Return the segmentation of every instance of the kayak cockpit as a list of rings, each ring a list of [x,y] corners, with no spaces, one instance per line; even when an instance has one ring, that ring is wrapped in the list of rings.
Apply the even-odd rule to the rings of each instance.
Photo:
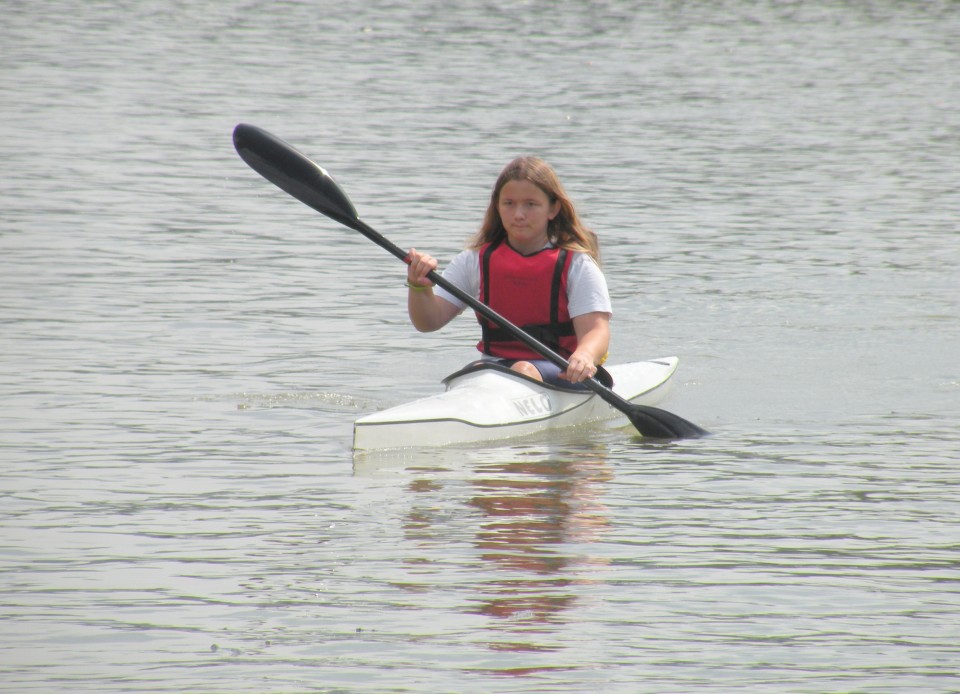
[[[586,390],[583,386],[561,383],[554,384],[542,382],[518,372],[496,361],[479,359],[470,363],[459,370],[445,377],[441,382],[448,388],[458,379],[471,374],[488,370],[500,373],[510,377],[530,382],[544,388],[565,392],[582,393]],[[601,368],[598,374],[598,380],[608,387],[612,387],[613,381],[609,374]]]

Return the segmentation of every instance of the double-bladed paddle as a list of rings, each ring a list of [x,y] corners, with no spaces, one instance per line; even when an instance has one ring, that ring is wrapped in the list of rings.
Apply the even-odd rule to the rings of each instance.
[[[409,263],[408,254],[362,221],[348,197],[326,171],[290,145],[261,128],[246,124],[238,124],[233,133],[234,146],[243,160],[266,179],[302,202],[334,220],[359,232],[403,261]],[[708,433],[697,425],[667,411],[654,407],[630,403],[593,377],[584,381],[586,386],[613,407],[623,413],[643,436],[661,439],[696,438]],[[568,363],[563,357],[475,298],[467,294],[435,272],[429,272],[427,278],[506,331],[546,359],[566,371]]]

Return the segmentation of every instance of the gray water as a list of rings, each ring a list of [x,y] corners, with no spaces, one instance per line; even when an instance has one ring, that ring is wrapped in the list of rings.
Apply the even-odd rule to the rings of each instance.
[[[388,2],[8,2],[0,23],[0,464],[0,689],[12,692],[415,692],[960,691],[960,281],[960,166],[960,6],[955,2]],[[646,443],[626,429],[591,430],[497,446],[352,454],[352,421],[362,414],[441,390],[439,380],[472,358],[476,327],[467,316],[440,334],[418,335],[406,322],[403,266],[379,248],[262,181],[236,156],[229,136],[238,121],[265,127],[303,150],[337,178],[366,220],[396,243],[449,259],[478,225],[495,175],[517,153],[537,153],[554,163],[587,223],[600,233],[615,310],[612,361],[680,355],[676,390],[663,406],[713,431],[710,439]]]

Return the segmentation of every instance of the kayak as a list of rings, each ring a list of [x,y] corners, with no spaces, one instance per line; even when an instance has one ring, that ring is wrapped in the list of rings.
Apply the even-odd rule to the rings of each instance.
[[[590,390],[580,390],[548,385],[517,373],[495,363],[479,361],[471,364],[444,379],[445,391],[362,417],[354,422],[354,448],[358,450],[447,445],[493,441],[525,436],[559,428],[617,419],[627,421],[623,414]],[[614,380],[613,391],[625,399],[640,405],[655,405],[666,397],[679,361],[676,356],[605,367]]]

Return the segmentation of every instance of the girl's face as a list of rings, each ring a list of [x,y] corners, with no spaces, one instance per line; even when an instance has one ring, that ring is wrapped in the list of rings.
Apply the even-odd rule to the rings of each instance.
[[[526,180],[510,180],[501,189],[498,200],[498,211],[511,246],[520,253],[529,254],[541,250],[548,241],[547,224],[559,213],[560,201],[551,203],[546,193],[534,183]]]

